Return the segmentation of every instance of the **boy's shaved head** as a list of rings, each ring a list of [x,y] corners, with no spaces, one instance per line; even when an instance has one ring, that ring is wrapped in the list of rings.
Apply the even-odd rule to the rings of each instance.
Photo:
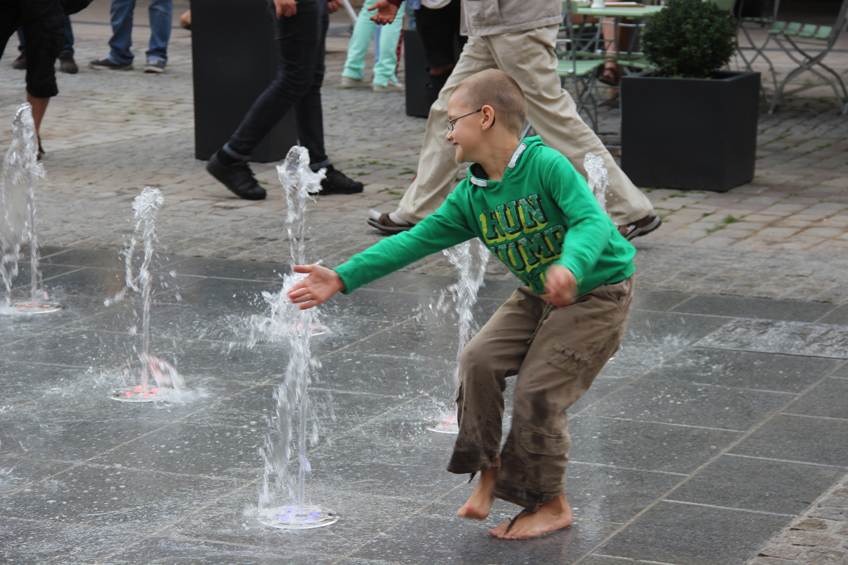
[[[487,104],[494,109],[497,117],[507,129],[519,137],[523,129],[527,111],[525,98],[521,89],[517,82],[507,74],[499,70],[489,69],[470,76],[459,83],[451,94],[451,99],[455,96],[470,108],[478,109]]]

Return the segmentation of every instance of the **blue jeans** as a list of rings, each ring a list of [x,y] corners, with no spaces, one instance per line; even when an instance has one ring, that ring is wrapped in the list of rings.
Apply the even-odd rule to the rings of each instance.
[[[110,21],[113,34],[109,42],[110,50],[109,58],[112,62],[120,64],[128,64],[132,63],[134,56],[130,50],[132,42],[133,15],[136,0],[111,0]],[[148,12],[151,32],[148,50],[146,54],[148,60],[153,60],[167,62],[167,48],[171,33],[173,4],[172,0],[151,0]]]
[[[70,16],[65,16],[64,30],[65,32],[65,41],[60,54],[69,53],[73,56],[74,52],[73,46],[74,44],[74,38],[71,23]],[[19,40],[19,52],[25,52],[25,39],[22,26],[17,29],[17,33]]]
[[[269,10],[274,21],[278,58],[276,77],[254,103],[223,149],[229,156],[246,162],[256,146],[289,110],[293,108],[299,143],[309,151],[311,168],[315,170],[330,165],[324,146],[323,122],[320,90],[322,85],[325,71],[325,43],[329,22],[327,0],[299,0],[295,16],[277,19],[273,12],[273,3],[269,1]]]

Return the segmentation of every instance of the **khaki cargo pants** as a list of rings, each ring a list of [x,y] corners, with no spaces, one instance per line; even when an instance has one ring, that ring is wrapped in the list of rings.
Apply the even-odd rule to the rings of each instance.
[[[457,397],[459,432],[448,468],[449,473],[472,473],[490,468],[500,452],[500,465],[494,495],[534,511],[543,503],[556,497],[564,491],[570,439],[568,434],[566,410],[586,392],[602,368],[618,349],[625,330],[633,294],[633,276],[615,284],[603,285],[579,297],[576,303],[564,308],[551,307],[527,287],[517,289],[465,348],[460,359],[460,384]],[[506,378],[517,375],[512,427],[502,451],[501,446]]]

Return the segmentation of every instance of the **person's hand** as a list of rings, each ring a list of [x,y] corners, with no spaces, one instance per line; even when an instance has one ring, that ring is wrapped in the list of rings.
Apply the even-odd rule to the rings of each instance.
[[[277,20],[284,16],[285,17],[291,17],[297,14],[297,9],[296,0],[274,0]]]
[[[575,295],[577,288],[577,282],[575,276],[568,268],[556,264],[549,267],[545,273],[546,279],[546,288],[548,300],[557,307],[565,307],[575,302]]]
[[[329,13],[334,13],[340,9],[342,7],[343,3],[339,0],[329,0],[328,3],[328,7]]]
[[[338,274],[334,270],[316,264],[304,266],[297,265],[292,268],[298,273],[308,273],[308,277],[292,286],[288,293],[291,303],[300,304],[300,309],[304,310],[318,305],[326,301],[338,292],[342,291],[346,288]]]
[[[370,18],[373,21],[379,25],[391,24],[394,20],[398,10],[398,7],[388,2],[388,0],[379,0],[371,7],[367,9],[370,11],[377,10],[377,13]]]

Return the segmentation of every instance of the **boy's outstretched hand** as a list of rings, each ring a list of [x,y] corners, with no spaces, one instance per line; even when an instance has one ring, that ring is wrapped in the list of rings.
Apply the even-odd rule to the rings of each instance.
[[[549,267],[545,273],[547,296],[550,302],[558,307],[565,307],[575,302],[575,296],[577,288],[577,282],[575,276],[568,268],[556,264]]]
[[[316,264],[316,265],[297,265],[292,268],[296,273],[308,273],[308,277],[292,286],[288,293],[290,300],[295,304],[300,304],[300,309],[304,310],[318,305],[326,301],[338,292],[345,290],[345,285],[337,273],[333,270]]]

